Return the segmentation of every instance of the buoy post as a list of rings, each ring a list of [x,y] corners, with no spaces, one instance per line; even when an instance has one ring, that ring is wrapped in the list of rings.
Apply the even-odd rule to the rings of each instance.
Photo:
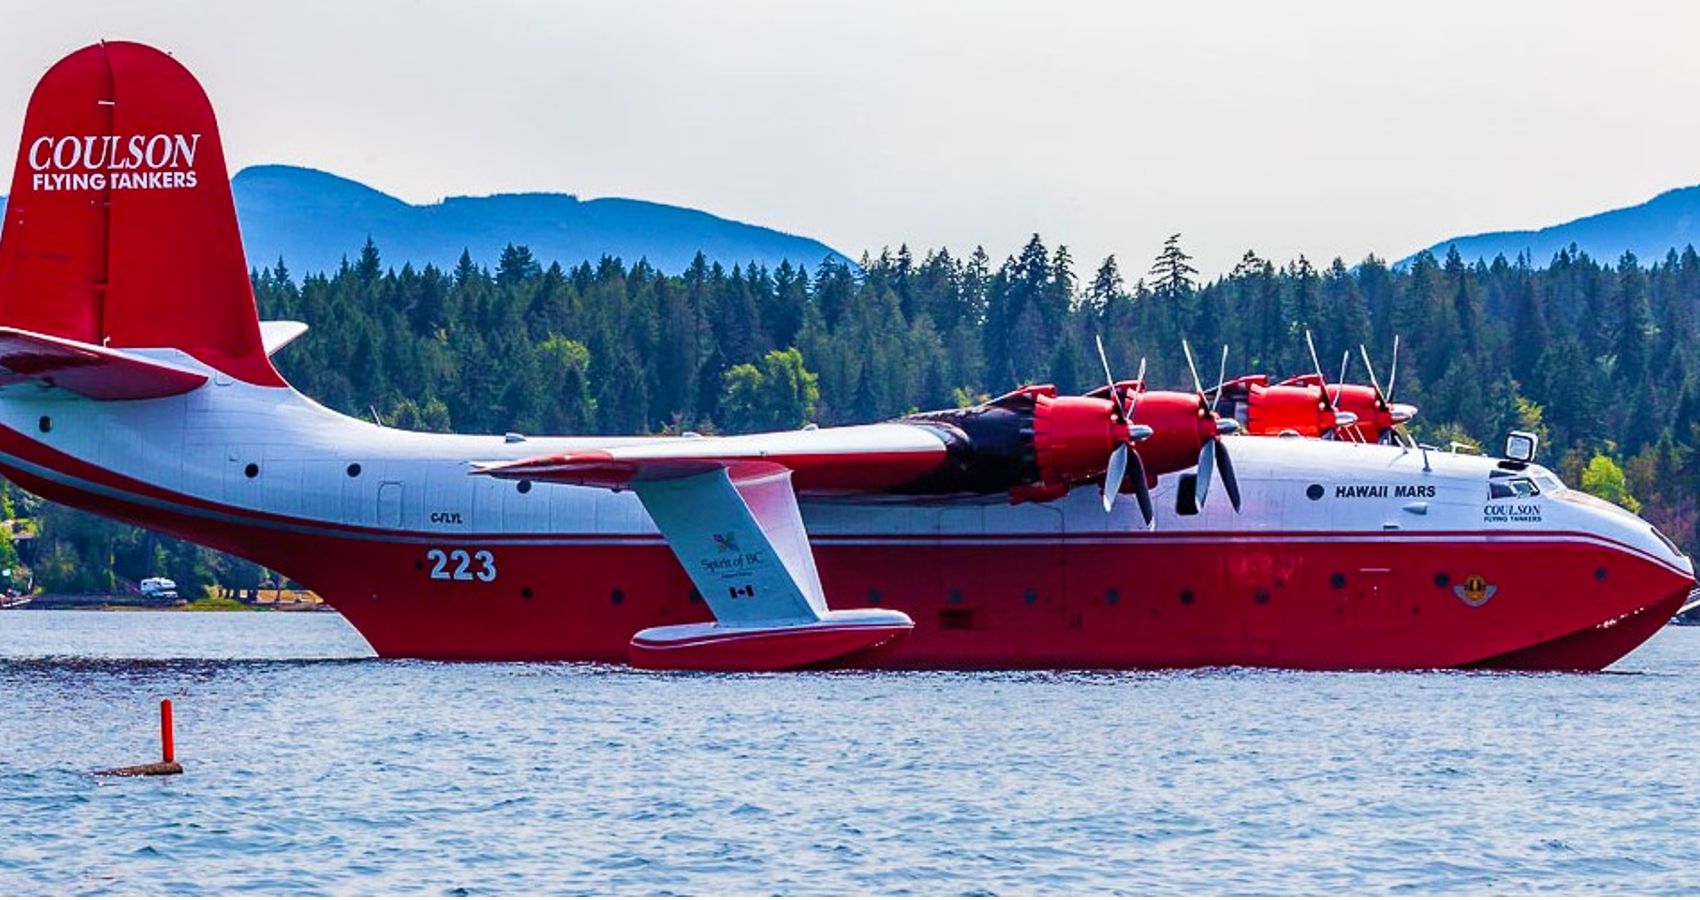
[[[160,703],[160,718],[162,753],[162,762],[169,764],[175,764],[172,704],[169,698],[163,698]]]
[[[183,767],[175,761],[174,728],[172,705],[169,697],[160,701],[160,731],[162,761],[155,763],[96,771],[95,775],[122,777],[174,775],[183,773]]]

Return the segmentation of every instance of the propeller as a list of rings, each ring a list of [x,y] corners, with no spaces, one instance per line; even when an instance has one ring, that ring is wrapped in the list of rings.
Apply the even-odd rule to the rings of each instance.
[[[1154,507],[1150,496],[1145,467],[1134,445],[1136,441],[1149,436],[1149,429],[1137,429],[1133,423],[1136,395],[1119,390],[1111,369],[1101,336],[1096,336],[1096,345],[1108,387],[1114,421],[1126,427],[1128,438],[1113,450],[1108,460],[1102,491],[1103,506],[1106,513],[1111,512],[1115,500],[1131,469],[1133,487],[1144,523],[1149,527],[1154,523]],[[1142,357],[1139,372],[1139,380],[1143,383],[1146,365]]]
[[[1313,361],[1313,367],[1317,377],[1322,406],[1325,411],[1333,414],[1335,422],[1334,429],[1349,427],[1357,422],[1356,414],[1338,409],[1338,402],[1343,389],[1345,365],[1344,360],[1342,366],[1342,379],[1337,385],[1335,396],[1331,398],[1327,390],[1327,380],[1322,368],[1315,346],[1311,331],[1307,327],[1305,334],[1308,349]]]
[[[1375,374],[1375,368],[1364,345],[1360,343],[1360,352],[1370,377],[1372,386],[1376,392],[1378,406],[1388,413],[1394,425],[1402,425],[1415,417],[1418,411],[1416,406],[1409,404],[1401,404],[1393,402],[1393,390],[1397,374],[1399,336],[1395,334],[1393,343],[1391,363],[1387,388],[1384,392]]]
[[[1220,439],[1220,435],[1231,434],[1238,430],[1238,420],[1217,418],[1213,404],[1203,388],[1189,343],[1182,339],[1183,351],[1198,395],[1201,432],[1205,438],[1200,449],[1195,485],[1195,503],[1201,510],[1206,499],[1211,481],[1219,474],[1232,506],[1237,513],[1241,506],[1241,495],[1232,463],[1226,448]],[[1226,351],[1224,347],[1223,370],[1225,377]]]

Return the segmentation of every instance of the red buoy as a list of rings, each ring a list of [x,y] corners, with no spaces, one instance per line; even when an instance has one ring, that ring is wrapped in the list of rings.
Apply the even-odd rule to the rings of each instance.
[[[169,698],[163,698],[160,703],[160,718],[162,753],[162,762],[167,763],[175,763],[172,704]]]
[[[160,701],[160,718],[162,761],[155,763],[96,771],[96,775],[121,777],[174,775],[183,773],[183,767],[175,761],[174,733],[172,705],[169,697]]]

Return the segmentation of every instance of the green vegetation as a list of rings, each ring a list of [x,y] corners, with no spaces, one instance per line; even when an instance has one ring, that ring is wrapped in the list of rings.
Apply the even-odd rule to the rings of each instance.
[[[334,409],[426,431],[558,433],[735,432],[872,421],[914,410],[965,404],[1035,380],[1075,393],[1101,381],[1091,337],[1102,332],[1116,369],[1129,377],[1146,356],[1154,387],[1189,385],[1179,343],[1185,335],[1208,361],[1223,342],[1231,345],[1230,372],[1290,375],[1311,370],[1302,332],[1310,327],[1332,379],[1342,352],[1367,343],[1386,383],[1393,335],[1402,335],[1396,398],[1422,407],[1415,435],[1442,446],[1454,440],[1495,451],[1510,427],[1543,435],[1542,458],[1570,483],[1631,504],[1681,544],[1696,544],[1700,387],[1700,256],[1691,248],[1646,265],[1629,254],[1609,265],[1569,249],[1539,267],[1526,258],[1475,264],[1424,254],[1402,270],[1371,257],[1353,268],[1338,259],[1320,270],[1303,257],[1280,266],[1248,252],[1228,276],[1201,284],[1178,236],[1167,242],[1147,278],[1127,283],[1113,257],[1082,281],[1066,247],[1050,249],[1036,236],[998,265],[981,249],[963,258],[942,249],[917,258],[906,248],[864,257],[859,268],[838,264],[722,267],[700,257],[678,275],[664,275],[642,261],[544,266],[524,247],[509,247],[493,272],[464,257],[452,271],[387,267],[371,242],[339,271],[296,279],[282,261],[253,275],[263,317],[306,320],[314,329],[276,360],[292,383]],[[8,488],[21,516],[39,516],[41,536],[22,549],[40,584],[55,590],[100,590],[150,574],[168,574],[192,597],[212,583],[248,588],[265,576],[258,568],[160,536],[38,503]],[[1368,380],[1354,354],[1349,380]]]
[[[1583,491],[1619,505],[1632,512],[1640,512],[1641,504],[1630,492],[1626,475],[1620,466],[1609,456],[1603,453],[1595,453],[1581,473],[1580,486]]]
[[[266,607],[259,607],[244,603],[234,599],[214,596],[209,596],[189,601],[186,605],[177,608],[190,611],[266,611]]]

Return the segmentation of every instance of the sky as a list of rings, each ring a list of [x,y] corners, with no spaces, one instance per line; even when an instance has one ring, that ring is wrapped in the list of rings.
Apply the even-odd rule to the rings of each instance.
[[[1699,4],[1632,2],[1030,2],[435,2],[101,2],[0,0],[0,143],[14,147],[30,91],[42,73],[65,53],[104,37],[145,41],[172,53],[198,75],[217,109],[231,169],[276,161],[328,170],[414,202],[509,191],[556,191],[667,202],[817,238],[850,255],[902,245],[1010,255],[1035,231],[1053,246],[1063,242],[1087,272],[1109,253],[1136,276],[1174,232],[1207,274],[1226,271],[1248,248],[1274,260],[1399,257],[1448,236],[1542,225],[1641,202],[1666,189],[1700,183]]]

